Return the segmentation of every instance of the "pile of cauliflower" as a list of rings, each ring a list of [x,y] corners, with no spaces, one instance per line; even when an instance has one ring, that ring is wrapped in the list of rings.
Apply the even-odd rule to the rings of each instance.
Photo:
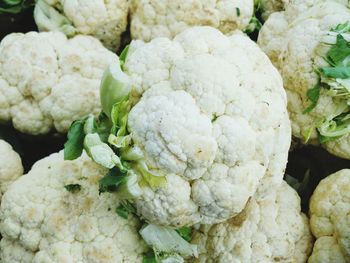
[[[350,262],[350,169],[343,169],[324,178],[314,190],[306,210],[301,206],[300,189],[291,183],[285,175],[291,144],[321,146],[333,155],[350,160],[350,3],[343,0],[220,0],[216,1],[190,0],[183,1],[157,0],[94,0],[84,1],[36,0],[33,16],[40,32],[12,33],[0,41],[0,122],[13,127],[23,138],[40,140],[41,136],[67,137],[61,150],[39,160],[30,167],[23,168],[20,156],[7,141],[0,139],[0,262],[7,263],[138,263],[241,263],[306,262],[313,263]],[[251,39],[253,29],[258,34],[257,41]],[[5,7],[0,6],[0,13],[12,4],[8,3]]]

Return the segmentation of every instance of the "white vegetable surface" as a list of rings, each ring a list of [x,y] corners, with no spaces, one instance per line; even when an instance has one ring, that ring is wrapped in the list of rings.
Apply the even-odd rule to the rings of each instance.
[[[112,63],[118,63],[118,57],[103,47],[101,43],[93,37],[80,35],[68,40],[64,34],[57,32],[40,33],[35,32],[23,33],[14,33],[7,36],[0,42],[0,121],[12,121],[15,128],[22,132],[35,135],[46,134],[53,130],[63,133],[67,131],[73,120],[83,117],[90,113],[98,114],[100,110],[99,101],[99,85],[105,68]]]
[[[0,261],[6,263],[14,262],[21,263],[45,263],[79,262],[90,263],[96,262],[105,263],[129,263],[142,262],[143,253],[148,250],[138,234],[139,222],[131,214],[127,220],[119,216],[116,212],[119,202],[118,196],[107,193],[99,194],[98,181],[106,174],[106,169],[102,168],[93,162],[85,155],[73,161],[63,161],[63,152],[53,154],[37,162],[33,167],[30,172],[13,183],[3,197],[0,212],[0,231],[3,238],[0,242]],[[64,186],[79,185],[68,191]]]
[[[350,261],[350,169],[345,169],[328,176],[320,182],[313,194],[310,201],[310,220],[311,230],[313,234],[317,239],[311,256],[309,259],[309,263],[316,263],[320,262],[327,263],[335,262],[344,263]]]
[[[269,263],[276,262],[281,262],[285,263],[290,262],[301,263],[306,262],[312,248],[312,238],[307,217],[300,210],[300,199],[296,192],[284,182],[281,186],[272,190],[269,196],[262,200],[251,199],[244,210],[237,216],[231,219],[226,222],[211,226],[203,226],[194,233],[194,237],[192,243],[199,245],[200,255],[198,259],[191,262],[220,263],[243,263],[248,262],[252,263],[259,262]]]
[[[286,163],[290,139],[290,125],[286,109],[286,98],[279,73],[253,41],[237,30],[230,36],[226,36],[216,29],[208,27],[195,27],[186,30],[171,40],[164,38],[157,38],[148,43],[132,41],[123,67],[133,86],[130,96],[133,106],[129,114],[128,128],[134,143],[142,152],[148,167],[157,173],[164,174],[167,182],[165,186],[155,188],[144,186],[141,198],[135,201],[138,213],[152,223],[177,227],[199,223],[211,224],[224,221],[240,212],[248,200],[261,185],[259,194],[263,195],[270,191],[271,187],[281,183]],[[106,98],[112,94],[106,93]]]
[[[38,0],[35,7],[34,16],[37,25],[40,31],[60,31],[71,37],[78,34],[89,35],[93,36],[100,40],[107,48],[115,50],[119,47],[121,39],[121,34],[126,30],[127,24],[127,19],[129,7],[129,0],[111,0],[107,1],[99,0],[71,0],[67,1],[63,0]]]
[[[224,33],[229,33],[236,29],[244,30],[248,25],[253,15],[254,9],[254,0],[184,0],[132,0],[130,9],[131,23],[130,27],[132,38],[147,41],[157,37],[165,37],[172,38],[187,28],[194,26],[211,26],[218,29]]]
[[[9,144],[5,141],[0,139],[0,201],[2,195],[15,180],[23,174],[23,168],[20,156],[14,151],[10,144]]]
[[[342,79],[327,77],[325,71],[334,70],[338,75],[341,73],[340,66],[347,67],[346,49],[341,49],[341,41],[336,38],[345,38],[345,42],[349,43],[347,24],[350,20],[350,10],[344,5],[331,1],[321,2],[301,12],[297,11],[299,6],[288,6],[287,11],[275,13],[267,20],[260,32],[258,42],[274,64],[279,70],[284,80],[284,85],[287,92],[289,113],[292,123],[293,135],[304,143],[322,144],[330,153],[345,158],[350,159],[350,127],[348,119],[349,114],[348,93],[348,86],[349,76],[342,76]],[[336,56],[340,57],[342,61],[330,62]],[[343,32],[336,27],[340,25],[344,26]],[[330,56],[330,50],[334,50]]]

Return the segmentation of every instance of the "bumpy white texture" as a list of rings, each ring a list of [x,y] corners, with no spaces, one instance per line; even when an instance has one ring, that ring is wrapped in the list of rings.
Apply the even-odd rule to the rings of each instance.
[[[300,199],[296,192],[284,182],[281,186],[271,191],[270,195],[261,200],[251,199],[244,210],[237,216],[223,223],[211,226],[203,226],[195,232],[192,242],[199,245],[200,255],[198,259],[194,259],[192,262],[234,263],[277,262],[288,263],[286,262],[305,263],[312,248],[312,236],[309,229],[309,223],[307,217],[301,213],[300,203]]]
[[[327,49],[320,49],[322,37],[333,28],[350,20],[350,10],[343,5],[330,1],[320,3],[301,13],[298,13],[293,6],[284,12],[273,13],[262,28],[259,35],[258,43],[274,64],[279,70],[283,78],[288,98],[288,107],[289,113],[292,123],[292,130],[295,137],[302,139],[308,134],[311,128],[310,143],[318,143],[318,135],[315,126],[327,116],[334,114],[338,108],[338,104],[335,99],[327,95],[325,91],[322,89],[319,100],[316,107],[309,113],[302,113],[311,104],[307,97],[307,91],[315,86],[318,82],[318,76],[314,69],[324,65],[323,57],[326,55]],[[338,156],[345,158],[350,158],[350,136],[346,135],[339,139],[323,144],[328,151]]]
[[[147,41],[157,37],[165,37],[172,38],[187,28],[194,26],[210,26],[218,29],[224,33],[229,33],[237,29],[243,30],[249,23],[254,11],[254,0],[162,0],[132,0],[130,11],[131,17],[131,25],[130,27],[132,38]]]
[[[0,261],[6,263],[14,262],[21,263],[31,262],[35,263],[62,262],[92,263],[96,262],[105,263],[119,262],[124,263],[142,262],[142,254],[146,248],[138,234],[139,222],[131,215],[127,220],[118,216],[115,210],[119,202],[117,195],[106,193],[99,194],[98,181],[105,175],[106,170],[100,167],[85,155],[73,161],[64,161],[62,152],[48,156],[36,163],[30,172],[14,182],[3,196],[0,213],[0,230],[3,238],[0,242]],[[81,190],[77,192],[69,192],[63,187],[69,184],[81,184]]]
[[[112,63],[118,63],[118,57],[103,47],[101,43],[93,37],[80,35],[68,40],[62,33],[56,32],[39,33],[32,32],[24,34],[18,33],[11,34],[4,38],[0,44],[0,121],[12,121],[14,127],[22,132],[35,135],[47,133],[54,129],[62,133],[66,132],[72,122],[76,119],[84,117],[90,113],[98,114],[100,110],[99,99],[99,85],[105,68]]]
[[[131,98],[135,105],[130,112],[128,126],[136,145],[142,149],[149,167],[167,174],[167,185],[158,189],[145,188],[141,199],[135,202],[140,214],[153,223],[175,226],[191,225],[199,222],[210,224],[227,220],[241,211],[250,197],[259,189],[259,195],[264,196],[272,187],[281,183],[286,163],[291,134],[289,121],[286,109],[286,98],[280,75],[256,44],[238,30],[230,36],[226,36],[216,29],[208,27],[195,27],[186,30],[171,40],[164,38],[157,38],[146,44],[141,41],[132,41],[124,68],[132,82]]]
[[[308,261],[311,263],[316,263],[321,262],[326,263],[337,262],[341,263],[350,262],[350,169],[345,169],[335,173],[322,180],[317,187],[312,196],[310,202],[310,220],[311,230],[313,234],[317,239],[311,256]]]
[[[288,10],[289,8],[289,13],[293,13],[296,15],[299,13],[301,13],[311,7],[320,3],[328,1],[332,1],[340,3],[345,5],[349,5],[350,1],[348,0],[261,0],[262,15],[264,20],[267,20],[270,15],[275,12],[283,11],[287,9]]]
[[[18,153],[13,150],[12,146],[5,141],[0,139],[0,200],[1,200],[2,195],[8,188],[11,183],[12,183],[19,177],[23,174],[23,168],[20,156],[19,157]]]
[[[40,31],[49,31],[53,29],[48,25],[56,22],[56,16],[46,17],[39,14],[40,9],[43,8],[48,12],[45,7],[48,6],[55,10],[66,19],[68,20],[73,31],[73,35],[80,34],[93,36],[100,40],[107,48],[115,50],[119,47],[121,39],[121,34],[126,30],[127,24],[127,19],[129,7],[129,0],[109,0],[107,1],[101,0],[39,0],[47,5],[42,5],[37,2],[34,14],[35,20]]]

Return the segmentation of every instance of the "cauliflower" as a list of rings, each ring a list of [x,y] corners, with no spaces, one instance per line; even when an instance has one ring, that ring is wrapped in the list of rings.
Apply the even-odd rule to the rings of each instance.
[[[0,162],[0,200],[3,193],[6,191],[10,184],[23,174],[23,168],[20,156],[16,153],[8,143],[3,140],[0,139],[0,157],[1,155]]]
[[[33,167],[30,172],[14,182],[4,195],[2,200],[0,214],[0,230],[3,238],[0,242],[0,261],[6,263],[14,262],[18,263],[74,262],[94,263],[112,262],[129,263],[142,262],[142,255],[147,249],[137,232],[140,223],[130,214],[127,220],[121,217],[115,212],[120,201],[117,196],[106,193],[99,194],[98,181],[107,171],[93,162],[85,154],[80,158],[74,161],[64,161],[62,152],[51,155],[37,162]]]
[[[103,47],[100,42],[92,37],[79,35],[69,40],[62,33],[56,32],[41,33],[31,32],[26,34],[16,33],[11,34],[4,38],[0,44],[0,121],[12,121],[14,127],[22,132],[35,135],[48,133],[54,128],[59,132],[63,133],[67,131],[72,121],[77,118],[83,117],[89,113],[96,114],[100,111],[98,88],[104,70],[109,64],[118,62],[118,57]]]
[[[266,263],[271,262],[296,262],[305,263],[312,248],[312,237],[309,228],[308,220],[306,216],[300,212],[300,199],[296,192],[284,182],[280,187],[263,200],[251,199],[244,210],[237,216],[231,219],[226,222],[211,226],[202,226],[199,230],[195,231],[192,242],[199,245],[200,257],[192,262],[236,263],[241,262],[262,262]]]
[[[130,31],[133,39],[140,39],[145,41],[149,41],[157,37],[165,37],[172,38],[187,28],[194,26],[208,25],[218,29],[224,33],[229,33],[236,29],[245,29],[248,25],[254,13],[254,0],[221,0],[217,1],[211,0],[207,1],[199,0],[188,0],[184,1],[178,0],[132,0],[130,9],[131,19]]]
[[[107,48],[115,50],[119,47],[121,39],[121,34],[126,30],[129,5],[129,0],[111,0],[107,1],[99,0],[78,0],[74,1],[56,0],[37,0],[35,7],[34,14],[35,21],[40,31],[60,31],[64,33],[69,37],[79,34],[87,35],[91,35],[99,39]]]
[[[262,11],[262,16],[263,20],[267,20],[267,19],[272,13],[284,10],[285,6],[287,6],[288,3],[292,1],[293,0],[260,0],[260,7]]]
[[[121,67],[117,64],[110,67],[106,72],[101,85],[101,102],[104,113],[96,121],[89,118],[75,122],[68,135],[69,139],[65,148],[66,159],[73,159],[80,155],[83,147],[95,161],[111,170],[112,174],[124,177],[123,182],[130,180],[130,192],[126,198],[131,199],[140,215],[148,221],[158,225],[175,227],[188,226],[198,223],[210,224],[224,221],[236,215],[242,211],[250,197],[254,195],[259,187],[259,195],[264,196],[272,187],[281,183],[286,163],[291,136],[290,125],[286,108],[286,99],[280,75],[256,44],[240,31],[235,31],[231,36],[226,36],[216,29],[208,27],[193,27],[177,35],[174,40],[157,38],[148,43],[133,41],[128,49],[121,54]]]
[[[325,2],[328,1],[333,1],[338,2],[344,4],[349,4],[349,0],[260,0],[262,12],[262,16],[264,20],[267,20],[270,15],[275,12],[283,11],[283,10],[287,9],[289,10],[289,14],[288,16],[289,18],[293,16],[293,14],[295,15],[299,14],[319,3]]]
[[[350,159],[350,124],[349,120],[350,114],[349,86],[350,76],[349,68],[350,10],[344,5],[331,1],[320,3],[297,15],[293,6],[284,12],[274,13],[270,17],[261,30],[258,41],[259,44],[282,74],[288,97],[288,108],[292,122],[293,135],[304,143],[322,144],[330,153],[345,158]]]
[[[310,220],[311,230],[313,234],[317,239],[311,256],[309,259],[309,263],[315,263],[320,262],[329,263],[333,262],[342,263],[350,262],[350,169],[344,169],[333,174],[322,180],[317,187],[312,196],[310,202]]]

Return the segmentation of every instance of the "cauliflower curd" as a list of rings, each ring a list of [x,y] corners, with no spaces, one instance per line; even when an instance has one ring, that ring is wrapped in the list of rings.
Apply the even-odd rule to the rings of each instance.
[[[310,220],[311,230],[313,234],[317,239],[314,246],[312,255],[309,259],[309,263],[316,263],[320,262],[329,263],[333,262],[342,263],[350,262],[350,169],[344,169],[333,174],[322,180],[317,187],[312,196],[310,202]]]
[[[29,263],[60,263],[64,262],[87,263],[129,263],[142,262],[143,253],[148,250],[138,233],[139,223],[131,214],[127,220],[119,216],[115,211],[118,206],[119,200],[117,196],[106,193],[99,194],[98,181],[107,170],[92,162],[85,154],[79,159],[72,161],[64,161],[62,152],[53,154],[37,162],[28,174],[24,175],[14,183],[3,196],[0,213],[0,230],[3,238],[0,242],[0,262]]]
[[[100,111],[99,100],[99,84],[105,68],[112,63],[118,63],[118,57],[103,47],[101,43],[93,37],[80,35],[68,40],[62,33],[56,32],[41,33],[31,32],[26,34],[14,33],[7,36],[0,42],[0,121],[12,121],[15,128],[22,132],[35,135],[48,133],[54,129],[62,133],[67,131],[73,120],[80,118],[90,113],[96,114]]]
[[[303,11],[298,11],[299,4],[287,6],[286,11],[272,14],[260,32],[258,43],[267,54],[280,72],[283,78],[288,97],[288,108],[292,124],[293,135],[304,143],[322,144],[329,152],[340,157],[350,159],[350,99],[349,85],[350,75],[349,67],[350,49],[350,10],[344,5],[331,1],[321,2]]]
[[[127,24],[127,19],[129,7],[129,0],[110,0],[106,1],[100,0],[71,0],[67,1],[63,0],[38,0],[36,3],[34,14],[35,21],[40,31],[60,31],[65,33],[69,38],[78,34],[89,35],[93,36],[100,40],[107,48],[117,50],[120,44],[121,38],[121,34],[126,30]]]
[[[226,36],[218,30],[210,27],[196,27],[185,30],[172,40],[165,38],[157,38],[148,43],[133,41],[129,47],[121,56],[121,70],[118,64],[110,67],[106,72],[101,87],[101,96],[102,108],[114,124],[107,141],[105,133],[101,133],[101,127],[96,129],[90,119],[76,122],[68,135],[70,139],[66,145],[67,156],[78,157],[80,152],[71,146],[81,140],[81,136],[74,136],[79,129],[85,133],[84,146],[91,157],[100,164],[111,169],[111,179],[118,180],[118,174],[130,179],[137,177],[138,188],[133,187],[132,199],[138,214],[150,222],[158,225],[175,227],[188,226],[198,223],[212,224],[224,221],[236,215],[242,211],[250,197],[254,195],[259,187],[259,195],[264,196],[271,188],[280,184],[284,173],[291,137],[290,124],[286,108],[286,98],[280,75],[257,45],[241,32],[235,31],[231,36]],[[104,122],[100,119],[96,119],[97,125]]]
[[[328,1],[332,1],[344,4],[344,5],[349,4],[349,0],[260,0],[261,6],[263,13],[262,15],[264,20],[267,20],[270,15],[275,12],[285,11],[283,10],[289,9],[290,14],[292,9],[293,10],[292,12],[296,13],[300,13],[317,4],[320,3]]]
[[[237,216],[223,223],[211,226],[203,226],[199,229],[195,231],[192,243],[199,245],[200,254],[199,258],[190,262],[215,263],[249,263],[262,262],[266,263],[279,262],[286,263],[290,262],[299,263],[305,263],[312,249],[312,237],[309,228],[308,220],[306,216],[300,212],[300,199],[296,192],[284,182],[280,186],[272,192],[266,198],[259,200],[253,197],[248,203],[245,209]]]
[[[210,0],[209,1],[197,0],[132,0],[130,9],[131,21],[130,31],[133,39],[140,39],[145,41],[149,41],[157,37],[164,37],[173,38],[179,33],[188,28],[194,26],[210,26],[218,29],[222,32],[226,34],[238,29],[244,30],[248,25],[254,13],[254,0]]]
[[[10,185],[13,182],[19,177],[23,174],[23,168],[20,156],[15,152],[11,146],[5,141],[0,139],[0,201],[2,196],[2,195],[7,189]]]

